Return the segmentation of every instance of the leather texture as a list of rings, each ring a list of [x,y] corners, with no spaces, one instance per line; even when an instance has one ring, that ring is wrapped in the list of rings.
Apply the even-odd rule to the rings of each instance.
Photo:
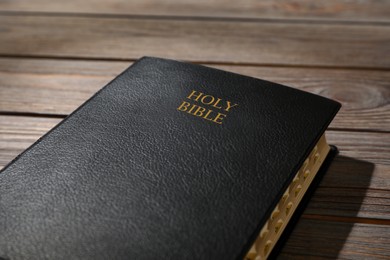
[[[0,174],[0,257],[7,259],[238,259],[243,257],[299,167],[338,111],[340,104],[322,97],[270,82],[197,65],[145,56],[111,82],[3,169]],[[176,109],[193,90],[240,104],[229,112],[221,125],[194,116]]]

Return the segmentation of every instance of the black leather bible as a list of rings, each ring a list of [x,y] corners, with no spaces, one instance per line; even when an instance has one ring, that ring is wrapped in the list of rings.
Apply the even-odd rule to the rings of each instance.
[[[0,174],[0,258],[10,259],[264,259],[268,257],[288,225],[316,176],[332,150],[326,141],[324,132],[339,109],[341,104],[326,98],[274,83],[211,68],[164,59],[145,57],[136,62],[5,167]]]

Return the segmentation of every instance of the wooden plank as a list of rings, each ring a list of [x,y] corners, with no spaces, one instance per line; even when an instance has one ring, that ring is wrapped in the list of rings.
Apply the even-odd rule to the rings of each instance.
[[[390,13],[390,3],[387,1],[339,1],[335,0],[321,1],[299,0],[292,1],[284,0],[275,1],[269,0],[255,1],[257,0],[248,0],[244,2],[236,1],[214,0],[181,1],[177,0],[160,1],[154,0],[135,0],[131,1],[115,0],[111,1],[91,0],[85,0],[80,2],[75,0],[61,1],[40,0],[36,1],[21,0],[17,1],[0,1],[0,11],[53,12],[85,13],[100,14],[141,15],[176,16],[217,17],[253,18],[286,19],[344,20],[361,21],[389,21]]]
[[[8,163],[24,150],[32,144],[39,138],[58,123],[61,119],[56,119],[33,117],[16,117],[0,116],[0,166],[1,168]]]
[[[278,259],[356,259],[360,259],[364,260],[369,259],[390,259],[390,249],[388,245],[390,244],[390,226],[386,225],[367,225],[369,224],[330,222],[306,219],[300,219],[295,229],[287,241]]]
[[[358,160],[352,157],[338,156],[331,165],[323,179],[319,187],[310,201],[308,206],[305,211],[305,214],[327,216],[338,216],[354,218],[381,219],[385,219],[390,220],[390,193],[389,189],[390,185],[390,166],[386,165],[362,160]],[[341,150],[342,154],[348,153]],[[345,148],[340,145],[340,149]]]
[[[108,82],[130,65],[130,62],[81,61],[35,59],[16,59],[0,58],[0,96],[5,98],[0,98],[0,111],[29,112],[47,114],[68,114],[75,109]],[[368,71],[304,68],[262,67],[248,66],[231,66],[211,65],[217,68],[276,82],[314,93],[340,101],[344,105],[332,124],[331,128],[349,128],[369,130],[390,131],[390,73],[382,71]]]
[[[383,142],[383,137],[387,134],[379,133],[367,133],[335,131],[327,131],[329,141],[339,145],[340,154],[331,166],[305,212],[307,214],[318,214],[348,217],[357,217],[379,219],[390,219],[390,160],[384,156],[373,156],[377,153],[390,154],[390,148],[388,144]],[[7,163],[60,121],[62,119],[34,117],[8,116],[0,116],[0,167]],[[365,145],[359,145],[355,139],[365,139]],[[360,153],[354,153],[355,148]]]
[[[341,155],[353,158],[370,162],[375,163],[390,165],[390,133],[374,133],[360,132],[338,131],[328,131],[326,135],[328,143],[336,145],[339,149]],[[390,187],[390,179],[388,183],[388,187]]]
[[[127,63],[98,62],[94,62],[39,60],[0,59],[0,96],[5,98],[0,98],[0,111],[28,112],[58,114],[68,114],[74,110],[97,91],[106,84],[118,74],[126,68]]]
[[[390,159],[388,155],[390,154],[390,133],[384,133],[355,132],[343,131],[336,131],[328,130],[326,133],[328,143],[336,145],[340,151],[340,156],[351,158],[357,162],[348,163],[344,163],[344,166],[336,171],[355,172],[357,169],[350,170],[354,163],[361,166],[358,161],[364,161],[370,164],[386,165],[390,165]],[[61,118],[26,117],[20,116],[8,116],[0,115],[0,139],[2,143],[0,147],[5,148],[7,143],[10,145],[6,150],[2,150],[4,154],[1,154],[1,158],[7,157],[9,161],[19,153],[10,154],[12,153],[7,149],[12,148],[12,150],[20,152],[61,121]],[[378,189],[385,189],[390,187],[390,179],[386,180],[384,175],[383,179],[379,179],[374,184],[372,179],[371,183]],[[348,179],[344,179],[345,183],[354,183],[353,179],[355,175],[351,175]],[[332,185],[343,183],[341,179],[337,179]],[[373,171],[377,170],[374,167]]]
[[[243,21],[239,22],[194,20],[186,19],[181,20],[138,18],[115,18],[20,15],[0,15],[0,30],[2,34],[2,40],[0,44],[0,55],[63,57],[107,59],[136,59],[145,55],[163,57],[201,62],[260,64],[279,64],[305,66],[324,66],[374,68],[390,68],[390,60],[385,58],[390,56],[390,26],[353,25],[302,23],[282,23]]]

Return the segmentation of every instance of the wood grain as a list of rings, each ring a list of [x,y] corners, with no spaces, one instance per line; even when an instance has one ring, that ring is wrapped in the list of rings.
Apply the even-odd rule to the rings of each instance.
[[[358,160],[352,157],[338,156],[331,165],[311,200],[304,214],[321,216],[318,219],[328,219],[329,216],[339,216],[352,218],[349,222],[360,220],[354,218],[390,220],[390,192],[389,190],[390,166],[362,160]],[[344,149],[341,145],[340,149]],[[390,224],[389,220],[386,224]]]
[[[104,1],[96,0],[74,1],[24,0],[0,1],[0,168],[25,149],[135,60],[144,55],[165,57],[207,64],[214,67],[277,82],[338,100],[344,105],[327,132],[329,143],[337,144],[341,154],[334,160],[278,259],[390,259],[390,73],[390,1],[378,0],[326,1],[292,0],[233,1],[215,0],[182,1],[174,0],[120,0]]]
[[[90,13],[94,14],[147,15],[170,16],[213,17],[257,18],[282,19],[304,19],[327,20],[368,21],[389,21],[390,13],[390,3],[387,1],[339,1],[335,0],[321,1],[299,0],[290,1],[286,0],[277,0],[279,1],[265,0],[260,1],[252,0],[246,0],[244,3],[239,1],[213,0],[194,0],[190,1],[168,0],[163,1],[151,0],[134,0],[130,1],[118,0],[109,1],[91,0],[78,1],[74,0],[62,1],[38,0],[39,1],[18,0],[20,1],[0,1],[0,11],[9,11],[47,12]]]
[[[0,58],[0,96],[5,98],[0,99],[0,112],[9,111],[24,113],[29,112],[44,114],[58,114],[65,115],[70,113],[102,87],[131,64],[130,62],[86,61],[35,59],[14,59]],[[332,124],[331,128],[342,128],[366,130],[390,131],[390,73],[383,71],[364,71],[306,68],[261,67],[251,66],[232,66],[210,65],[213,67],[276,82],[337,100],[342,103],[343,107]]]
[[[17,56],[33,56],[104,59],[135,59],[147,55],[201,62],[255,64],[277,64],[307,66],[325,66],[367,68],[390,68],[390,60],[385,58],[390,56],[390,27],[384,26],[362,25],[314,24],[259,22],[240,22],[218,21],[153,19],[147,18],[115,18],[18,15],[0,15],[0,30],[2,34],[2,40],[0,44],[0,55]]]
[[[353,133],[341,131],[327,131],[328,141],[339,146],[340,154],[332,165],[312,200],[306,212],[308,214],[314,214],[381,219],[390,219],[390,164],[389,159],[385,156],[375,156],[378,154],[390,154],[390,146],[382,141],[385,134],[381,133]],[[61,119],[34,117],[8,116],[0,116],[0,167],[4,165],[29,146],[50,129],[60,122]],[[368,140],[364,146],[357,145],[355,140],[363,137],[364,135]],[[354,148],[359,149],[358,153],[354,152]]]
[[[337,145],[340,149],[340,154],[357,159],[359,159],[375,163],[390,165],[390,133],[373,133],[361,132],[339,131],[327,131],[326,138],[327,136],[328,143]],[[385,183],[390,188],[390,180]]]
[[[279,258],[280,259],[352,259],[356,260],[360,259],[364,260],[369,259],[390,259],[390,250],[388,246],[390,243],[390,226],[386,225],[375,225],[369,224],[330,222],[305,219],[300,219],[295,229],[289,238]]]
[[[326,133],[328,143],[336,145],[340,151],[339,155],[375,164],[384,165],[390,165],[390,159],[388,155],[390,154],[390,133],[384,133],[355,132],[345,131],[336,131],[328,130]],[[61,118],[52,118],[20,116],[14,116],[0,115],[0,139],[3,143],[1,147],[5,147],[6,143],[12,144],[13,150],[20,152],[61,121]],[[390,179],[380,179],[375,184],[377,188],[382,189],[390,188]],[[17,153],[12,155],[9,151],[3,150],[4,154],[0,154],[3,159],[7,155],[10,161]],[[351,178],[342,180],[347,182],[352,182],[353,174]],[[349,172],[348,164],[342,168]],[[342,181],[341,179],[336,182]]]

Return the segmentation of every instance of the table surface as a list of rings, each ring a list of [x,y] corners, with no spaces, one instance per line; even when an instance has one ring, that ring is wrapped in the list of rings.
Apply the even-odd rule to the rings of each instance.
[[[341,152],[331,166],[282,251],[280,259],[332,258],[353,259],[390,259],[390,35],[390,1],[315,1],[297,0],[293,1],[249,0],[244,2],[215,0],[167,1],[145,0],[124,1],[72,0],[62,1],[38,0],[0,1],[0,167],[2,167],[133,62],[142,56],[158,56],[203,64],[288,85],[340,101],[343,107],[327,132],[329,142],[338,146]]]

